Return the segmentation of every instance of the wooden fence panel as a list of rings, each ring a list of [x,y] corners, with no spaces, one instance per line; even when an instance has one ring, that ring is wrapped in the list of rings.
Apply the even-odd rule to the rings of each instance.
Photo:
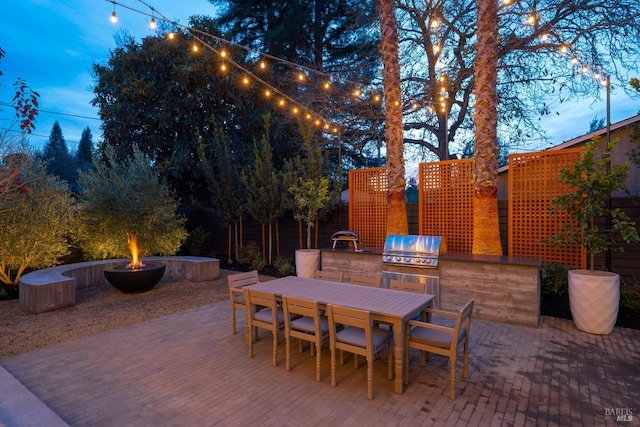
[[[357,233],[360,238],[360,243],[363,247],[376,248],[382,248],[387,235],[387,223],[388,207],[387,203],[388,175],[385,167],[353,170],[349,171],[349,229]]]
[[[473,177],[474,159],[469,159],[424,163],[419,164],[419,234],[446,237],[447,250],[455,252],[471,253],[473,240]]]
[[[558,181],[557,177],[561,169],[569,165],[579,157],[582,149],[569,149],[509,155],[509,225],[508,229],[509,255],[541,258],[546,263],[557,262],[576,268],[586,268],[586,252],[578,245],[571,245],[565,248],[557,248],[549,243],[542,243],[541,240],[558,233],[562,230],[562,225],[571,221],[566,213],[558,213],[551,217],[549,210],[549,204],[552,199],[570,190],[568,186]]]

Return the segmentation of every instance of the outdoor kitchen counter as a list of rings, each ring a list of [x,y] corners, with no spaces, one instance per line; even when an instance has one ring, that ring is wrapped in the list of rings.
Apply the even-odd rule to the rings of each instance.
[[[322,249],[321,270],[343,272],[345,282],[349,282],[351,274],[382,277],[383,270],[401,272],[405,273],[409,272],[439,277],[439,304],[442,309],[451,310],[460,308],[471,298],[475,299],[473,316],[482,319],[526,326],[538,327],[540,320],[540,272],[542,260],[534,258],[467,254],[451,252],[439,255],[437,268],[424,268],[382,264],[382,249],[369,249],[357,252],[352,249]]]

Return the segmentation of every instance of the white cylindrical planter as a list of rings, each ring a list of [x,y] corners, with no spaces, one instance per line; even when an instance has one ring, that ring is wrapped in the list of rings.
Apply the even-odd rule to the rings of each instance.
[[[315,278],[315,271],[320,269],[320,250],[316,249],[301,249],[295,251],[295,257],[296,275],[300,277],[311,278]]]
[[[617,319],[619,307],[620,292],[619,288],[620,282],[620,275],[611,272],[592,270],[569,270],[569,300],[573,320],[577,328],[583,331],[594,334],[608,334],[612,331]]]

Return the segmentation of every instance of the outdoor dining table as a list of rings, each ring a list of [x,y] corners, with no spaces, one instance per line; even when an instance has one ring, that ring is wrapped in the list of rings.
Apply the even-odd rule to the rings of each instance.
[[[404,329],[407,322],[424,309],[429,307],[435,295],[413,293],[383,288],[375,288],[344,283],[340,283],[294,276],[288,276],[247,286],[247,288],[261,290],[275,294],[278,299],[283,296],[291,296],[316,301],[322,306],[329,304],[341,305],[371,312],[373,320],[391,324],[393,328],[394,340],[394,367],[395,371],[394,384],[394,392],[401,394],[404,388],[403,377],[404,352],[406,345],[404,341]]]

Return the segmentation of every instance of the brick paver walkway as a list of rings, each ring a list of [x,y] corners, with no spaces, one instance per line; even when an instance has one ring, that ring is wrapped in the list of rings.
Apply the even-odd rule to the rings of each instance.
[[[316,383],[314,359],[295,349],[291,373],[284,370],[284,342],[280,346],[278,368],[271,365],[271,341],[264,331],[254,347],[255,357],[248,359],[243,334],[230,335],[230,305],[225,301],[145,323],[1,360],[0,365],[65,422],[73,426],[246,426],[251,425],[284,426],[413,426],[417,425],[476,426],[548,426],[640,425],[640,331],[616,328],[609,336],[596,336],[577,331],[571,321],[545,317],[538,329],[501,324],[474,319],[472,323],[469,378],[458,382],[458,400],[449,401],[448,359],[434,355],[424,369],[419,367],[417,351],[411,354],[410,383],[402,395],[393,393],[393,382],[386,379],[386,360],[376,359],[373,401],[366,399],[366,366],[354,370],[351,360],[338,368],[338,386],[330,387],[329,349],[323,351],[323,380]],[[2,407],[10,401],[0,383],[0,423],[12,427],[11,420],[2,419]],[[632,422],[617,421],[610,412],[632,412]],[[239,331],[243,331],[244,321],[240,319]]]

